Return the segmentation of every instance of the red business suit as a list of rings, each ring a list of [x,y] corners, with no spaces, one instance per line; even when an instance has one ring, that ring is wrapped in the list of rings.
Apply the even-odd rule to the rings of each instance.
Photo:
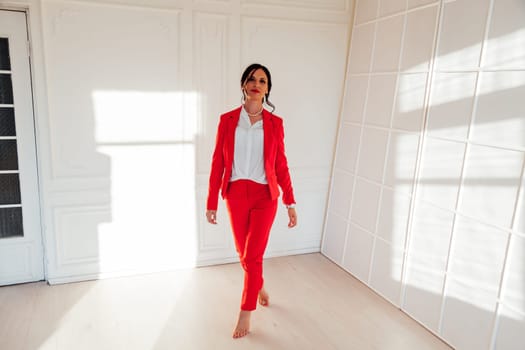
[[[288,204],[295,203],[292,185],[289,173],[284,147],[284,134],[283,123],[281,118],[263,109],[264,149],[264,158],[266,175],[272,199],[276,199],[279,195],[278,184],[283,191],[283,203]],[[209,189],[207,203],[207,210],[217,210],[218,196],[220,190],[223,198],[225,197],[232,171],[235,139],[235,132],[240,116],[241,107],[221,115],[216,140],[215,150],[213,154],[211,170],[209,182]]]
[[[258,292],[263,287],[262,270],[262,262],[270,231],[276,212],[280,186],[283,192],[283,203],[288,204],[295,203],[291,181],[284,148],[284,134],[283,123],[281,118],[263,109],[263,154],[265,172],[268,184],[259,184],[249,180],[238,180],[230,182],[234,158],[235,132],[240,117],[241,107],[221,115],[220,119],[212,161],[209,183],[209,189],[207,203],[207,210],[217,210],[219,191],[226,202],[238,254],[245,273],[245,281],[241,306],[243,310],[255,310]]]

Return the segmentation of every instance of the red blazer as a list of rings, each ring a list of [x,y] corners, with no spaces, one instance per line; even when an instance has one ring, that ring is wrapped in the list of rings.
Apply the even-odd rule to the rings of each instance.
[[[278,184],[283,192],[283,201],[286,205],[295,203],[294,195],[285,152],[283,122],[281,118],[263,109],[264,155],[264,163],[265,171],[272,199],[278,198],[279,194]],[[207,202],[207,210],[216,210],[218,205],[218,195],[220,190],[223,198],[225,197],[231,175],[234,156],[235,132],[240,116],[241,106],[231,111],[221,115],[216,138],[216,144],[212,159]]]

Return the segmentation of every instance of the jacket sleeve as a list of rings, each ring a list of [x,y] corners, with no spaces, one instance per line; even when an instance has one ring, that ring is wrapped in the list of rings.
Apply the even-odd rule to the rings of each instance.
[[[275,166],[277,181],[283,192],[283,204],[288,205],[296,203],[294,198],[293,189],[285,152],[284,137],[284,129],[282,119],[278,119],[279,123],[276,123],[277,147],[276,161]]]
[[[226,119],[221,117],[217,131],[215,147],[212,158],[211,168],[209,180],[209,184],[207,202],[207,210],[217,210],[218,204],[218,198],[224,172],[224,163],[223,146],[225,137],[226,129]]]

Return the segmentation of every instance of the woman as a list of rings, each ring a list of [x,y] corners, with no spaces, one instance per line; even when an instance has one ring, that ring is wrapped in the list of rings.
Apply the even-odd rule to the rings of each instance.
[[[246,68],[241,78],[241,88],[243,95],[243,105],[231,111],[221,115],[216,138],[216,144],[212,159],[206,215],[208,222],[215,224],[219,191],[226,202],[237,251],[244,271],[244,285],[238,322],[233,333],[234,338],[244,337],[249,331],[251,311],[256,309],[257,299],[262,306],[269,305],[269,296],[263,285],[262,268],[263,256],[277,209],[277,200],[280,186],[283,192],[283,201],[287,208],[289,219],[288,227],[296,227],[297,219],[293,190],[288,168],[284,145],[284,133],[282,119],[262,107],[264,103],[271,107],[273,113],[274,105],[268,100],[272,85],[270,71],[260,64],[252,64]]]

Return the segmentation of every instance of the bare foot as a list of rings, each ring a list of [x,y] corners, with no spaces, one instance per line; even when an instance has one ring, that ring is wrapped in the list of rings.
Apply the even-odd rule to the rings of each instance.
[[[261,288],[258,295],[258,300],[260,305],[264,306],[268,306],[269,304],[269,295],[264,288]]]
[[[241,310],[239,314],[238,322],[236,327],[233,333],[233,338],[240,338],[248,334],[249,332],[251,311],[249,311]]]

